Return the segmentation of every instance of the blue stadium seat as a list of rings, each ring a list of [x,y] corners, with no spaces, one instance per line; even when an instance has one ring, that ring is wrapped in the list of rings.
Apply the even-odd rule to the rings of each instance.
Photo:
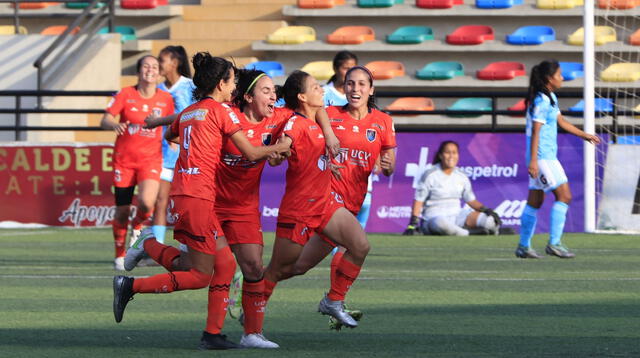
[[[541,44],[545,42],[552,41],[556,39],[555,35],[555,31],[552,27],[546,26],[526,26],[518,29],[513,33],[506,36],[506,40],[508,44],[523,45],[537,45]]]
[[[562,74],[565,81],[570,81],[575,79],[584,77],[584,67],[582,63],[572,62],[559,62]]]
[[[613,113],[613,103],[611,99],[605,98],[594,98],[595,109],[595,113],[597,117],[601,116],[600,112],[601,113]],[[569,107],[569,111],[578,112],[584,112],[584,100],[581,100],[573,106]],[[582,116],[582,114],[572,116]]]
[[[260,70],[264,72],[271,77],[284,76],[285,72],[283,64],[276,61],[258,61],[249,64],[244,67],[247,69],[253,69]]]
[[[483,9],[497,9],[508,8],[512,7],[516,5],[521,5],[524,3],[523,0],[475,0],[476,7]]]

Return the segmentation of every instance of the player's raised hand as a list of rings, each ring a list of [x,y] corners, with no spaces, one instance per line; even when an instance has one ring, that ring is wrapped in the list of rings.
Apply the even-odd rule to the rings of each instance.
[[[538,164],[536,160],[531,160],[528,167],[528,172],[530,176],[530,177],[534,179],[538,177],[539,171]]]
[[[123,123],[118,123],[114,125],[113,129],[116,133],[118,135],[123,135],[127,129],[130,122],[128,121],[127,121]]]
[[[585,133],[583,139],[589,142],[594,145],[600,144],[601,143],[601,139],[596,135],[588,134]]]

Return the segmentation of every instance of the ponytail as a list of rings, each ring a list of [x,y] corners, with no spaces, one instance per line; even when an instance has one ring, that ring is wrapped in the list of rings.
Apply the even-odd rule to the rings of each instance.
[[[525,100],[525,106],[526,110],[529,115],[533,115],[533,104],[536,97],[540,93],[546,95],[550,100],[552,106],[556,104],[552,97],[548,88],[549,80],[556,72],[560,66],[556,60],[545,60],[533,67],[531,71],[530,82]]]

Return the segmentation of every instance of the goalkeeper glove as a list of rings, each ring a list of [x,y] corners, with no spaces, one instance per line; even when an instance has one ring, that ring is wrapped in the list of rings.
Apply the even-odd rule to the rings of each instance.
[[[420,231],[418,230],[419,222],[419,217],[412,215],[409,224],[405,230],[402,234],[402,235],[407,236],[411,236],[416,234]]]
[[[493,217],[494,220],[498,226],[501,226],[502,224],[500,217],[493,209],[486,207],[483,206],[480,210],[480,212],[484,213],[489,216]]]

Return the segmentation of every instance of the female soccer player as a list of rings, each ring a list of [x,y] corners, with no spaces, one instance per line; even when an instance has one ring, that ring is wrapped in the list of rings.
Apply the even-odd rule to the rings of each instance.
[[[192,268],[188,271],[176,271],[145,278],[136,278],[121,276],[114,277],[114,315],[117,323],[121,321],[127,304],[135,293],[169,293],[174,291],[203,288],[209,286],[209,296],[207,324],[201,340],[200,349],[221,349],[238,348],[236,344],[226,340],[226,336],[220,334],[224,320],[230,283],[236,265],[215,213],[216,173],[219,163],[223,136],[229,136],[247,159],[254,161],[264,159],[270,155],[288,150],[287,145],[279,144],[271,146],[254,147],[242,133],[238,119],[231,107],[222,103],[229,101],[235,88],[235,69],[231,63],[221,58],[213,57],[207,53],[198,53],[192,58],[195,70],[194,83],[196,87],[194,95],[198,102],[186,108],[168,130],[165,137],[173,141],[178,135],[181,148],[170,199],[174,205],[174,214],[177,219],[174,229],[174,238],[188,247],[188,257]],[[166,251],[166,246],[151,240],[147,240]]]
[[[114,269],[124,271],[125,244],[129,221],[130,212],[135,186],[138,185],[138,193],[136,215],[132,223],[133,242],[144,221],[150,217],[157,196],[162,165],[161,148],[161,131],[157,129],[149,129],[143,128],[145,117],[154,112],[158,116],[165,116],[174,113],[173,99],[170,94],[155,87],[159,73],[159,62],[154,56],[144,56],[137,61],[138,82],[136,86],[126,87],[117,93],[109,104],[101,121],[101,128],[115,131],[117,135],[113,156],[114,166],[114,180],[116,209],[112,225],[115,248]]]
[[[497,214],[477,200],[471,186],[471,182],[465,174],[457,169],[459,158],[459,145],[454,141],[445,141],[440,144],[431,166],[421,177],[416,190],[412,210],[412,217],[404,235],[412,235],[416,231],[421,217],[420,231],[425,234],[438,235],[467,236],[472,233],[497,234],[501,223]],[[461,198],[468,206],[464,208],[459,207]]]
[[[567,177],[560,162],[557,158],[557,130],[558,126],[569,133],[577,136],[595,145],[600,143],[599,137],[587,133],[577,128],[563,118],[560,112],[557,98],[554,92],[562,86],[563,77],[558,62],[554,60],[546,60],[533,67],[531,73],[527,97],[525,101],[526,109],[526,161],[528,166],[529,180],[529,193],[527,203],[521,218],[520,242],[515,252],[516,256],[520,258],[541,258],[531,247],[531,239],[534,233],[537,219],[537,212],[544,200],[545,193],[550,191],[554,193],[556,200],[552,207],[550,225],[550,237],[545,250],[547,254],[563,258],[572,258],[576,255],[569,251],[561,242],[566,216],[571,198],[571,194]]]

